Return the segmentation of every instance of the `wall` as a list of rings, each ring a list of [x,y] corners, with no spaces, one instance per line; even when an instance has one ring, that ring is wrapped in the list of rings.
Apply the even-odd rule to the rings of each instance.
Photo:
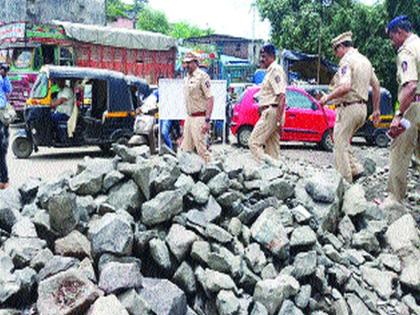
[[[80,23],[105,25],[106,21],[105,6],[106,0],[0,0],[0,21],[7,23],[17,21],[27,21],[35,23],[47,23],[53,20],[60,20]]]

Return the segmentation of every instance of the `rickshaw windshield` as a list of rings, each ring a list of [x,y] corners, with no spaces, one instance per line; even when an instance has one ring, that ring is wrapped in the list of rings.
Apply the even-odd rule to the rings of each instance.
[[[31,98],[38,98],[38,99],[47,97],[48,91],[48,78],[46,73],[41,72],[38,76],[36,81],[32,89],[31,94]]]
[[[18,48],[20,49],[15,49],[13,52],[13,65],[17,68],[30,68],[32,65],[33,53],[33,49],[26,49]]]

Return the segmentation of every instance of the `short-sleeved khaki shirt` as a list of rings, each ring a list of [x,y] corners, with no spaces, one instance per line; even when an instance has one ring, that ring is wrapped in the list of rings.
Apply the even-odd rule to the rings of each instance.
[[[202,112],[207,110],[208,103],[208,99],[213,96],[211,90],[211,84],[209,75],[200,69],[198,67],[191,75],[189,73],[185,79],[185,84],[184,89],[186,105],[187,113],[188,115],[192,115],[193,113]]]
[[[420,39],[417,35],[413,34],[405,40],[403,45],[399,48],[398,52],[397,61],[397,80],[399,84],[400,90],[402,86],[408,82],[413,81],[417,81],[417,94],[420,94]]]
[[[280,94],[285,94],[287,85],[286,77],[283,69],[277,62],[273,62],[268,68],[262,84],[261,89],[258,96],[259,98],[259,106],[263,106],[275,104],[279,104],[279,98]]]
[[[352,48],[341,58],[339,65],[339,69],[336,75],[335,87],[345,84],[350,84],[351,88],[350,92],[335,101],[338,103],[348,102],[350,103],[360,101],[367,102],[368,98],[369,86],[378,81],[378,80],[371,63],[365,56],[359,53],[357,49]]]

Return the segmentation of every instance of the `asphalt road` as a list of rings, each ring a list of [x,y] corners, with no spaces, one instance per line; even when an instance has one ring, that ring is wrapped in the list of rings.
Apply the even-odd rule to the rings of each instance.
[[[45,180],[55,179],[60,174],[67,171],[76,169],[77,165],[85,156],[94,157],[102,157],[104,156],[99,147],[94,147],[72,148],[49,148],[41,147],[37,153],[33,153],[28,159],[18,159],[14,156],[10,147],[7,157],[7,161],[9,169],[10,184],[16,187],[21,186],[29,177],[38,177]],[[289,144],[282,144],[282,148],[281,153],[284,157],[298,162],[302,161],[314,164],[320,166],[333,165],[333,158],[332,153],[323,151],[311,144]],[[372,148],[365,150],[363,146],[357,145],[355,149],[357,155],[362,158],[371,155],[382,157],[379,164],[385,164],[386,160],[383,157],[387,155],[387,150],[380,152]],[[13,137],[17,127],[11,127],[10,146],[13,140]],[[229,150],[238,150],[245,151],[244,149],[240,149],[235,145],[226,148]],[[221,144],[214,146],[213,151],[218,152],[221,148]]]

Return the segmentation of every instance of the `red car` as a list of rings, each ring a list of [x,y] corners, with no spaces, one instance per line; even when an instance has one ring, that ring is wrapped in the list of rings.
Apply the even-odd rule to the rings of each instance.
[[[331,151],[333,146],[332,136],[335,120],[335,112],[326,106],[322,107],[316,99],[300,88],[294,87],[288,87],[286,94],[286,118],[281,137],[281,141],[313,142],[318,144],[325,150]],[[243,94],[238,104],[235,105],[231,124],[231,132],[237,137],[238,143],[242,146],[247,146],[249,138],[253,128],[259,119],[258,103],[254,98],[255,94],[260,90],[260,86],[254,86],[247,89]]]

